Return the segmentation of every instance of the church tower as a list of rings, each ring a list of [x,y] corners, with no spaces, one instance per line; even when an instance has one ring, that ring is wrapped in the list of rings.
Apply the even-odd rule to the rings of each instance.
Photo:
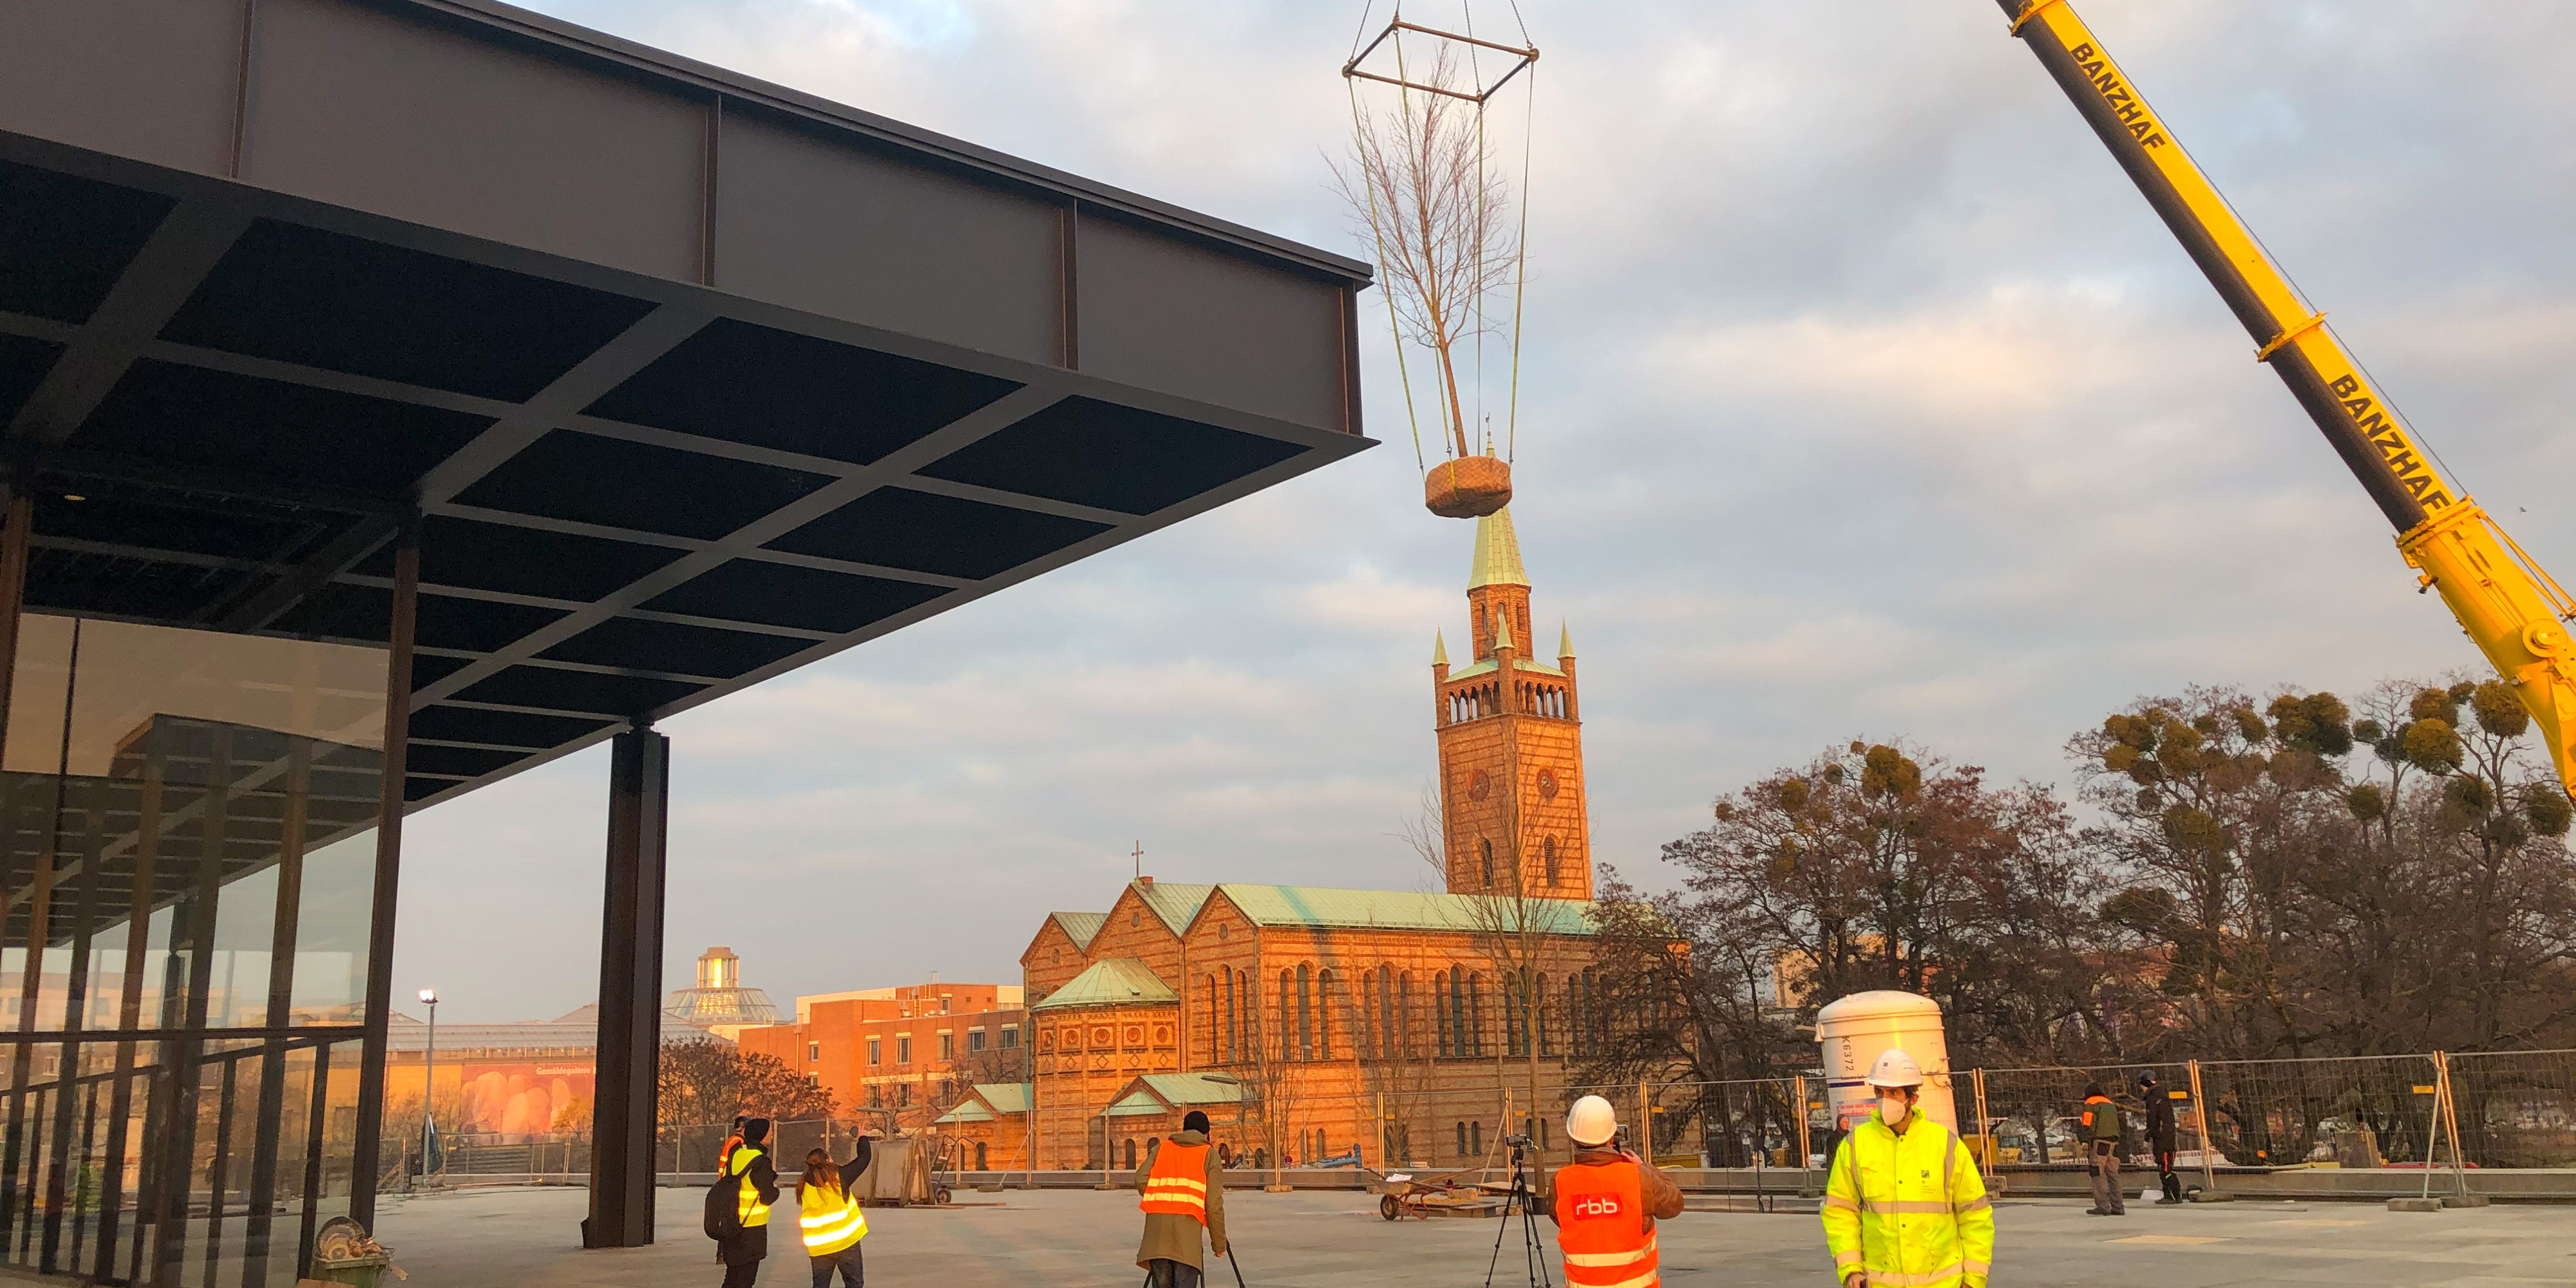
[[[1530,610],[1530,589],[1507,507],[1478,520],[1468,588],[1470,663],[1452,670],[1444,639],[1436,637],[1433,667],[1447,887],[1452,894],[1525,892],[1531,896],[1588,900],[1593,897],[1575,667],[1569,632],[1561,628],[1554,666],[1539,661]]]

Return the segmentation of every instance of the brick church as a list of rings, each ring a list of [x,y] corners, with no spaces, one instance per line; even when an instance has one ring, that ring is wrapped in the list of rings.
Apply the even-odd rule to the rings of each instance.
[[[1142,876],[1121,889],[1105,912],[1053,912],[1023,952],[1033,1083],[979,1085],[940,1122],[994,1169],[1039,1168],[1132,1167],[1149,1140],[1175,1132],[1188,1110],[1208,1111],[1218,1143],[1242,1166],[1301,1165],[1356,1156],[1368,1166],[1456,1166],[1484,1158],[1509,1131],[1503,1088],[1516,1096],[1508,1118],[1559,1147],[1551,1104],[1529,1115],[1532,1056],[1544,1086],[1555,1088],[1589,1032],[1592,873],[1579,727],[1578,681],[1569,633],[1559,630],[1553,663],[1539,658],[1527,580],[1508,509],[1478,520],[1467,594],[1469,661],[1454,667],[1440,638],[1431,663],[1446,891],[1429,893],[1243,884],[1170,884]]]

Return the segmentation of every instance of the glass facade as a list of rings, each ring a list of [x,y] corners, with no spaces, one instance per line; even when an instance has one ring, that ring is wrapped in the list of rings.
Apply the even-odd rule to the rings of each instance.
[[[0,752],[0,1216],[0,1264],[118,1283],[254,1288],[295,1283],[321,1221],[351,1209],[379,821],[385,765],[386,649],[28,611],[18,617]]]

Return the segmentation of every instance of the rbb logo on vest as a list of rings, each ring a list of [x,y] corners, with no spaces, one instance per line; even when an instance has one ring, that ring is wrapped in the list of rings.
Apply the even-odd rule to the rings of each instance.
[[[1573,1215],[1580,1217],[1601,1217],[1618,1215],[1623,1210],[1615,1197],[1604,1195],[1590,1195],[1573,1205]]]

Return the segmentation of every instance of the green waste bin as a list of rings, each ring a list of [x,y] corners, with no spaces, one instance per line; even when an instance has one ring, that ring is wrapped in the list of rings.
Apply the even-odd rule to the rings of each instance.
[[[304,1282],[331,1285],[348,1285],[354,1288],[378,1288],[392,1262],[390,1249],[384,1251],[343,1258],[316,1257],[311,1268],[311,1278]]]

